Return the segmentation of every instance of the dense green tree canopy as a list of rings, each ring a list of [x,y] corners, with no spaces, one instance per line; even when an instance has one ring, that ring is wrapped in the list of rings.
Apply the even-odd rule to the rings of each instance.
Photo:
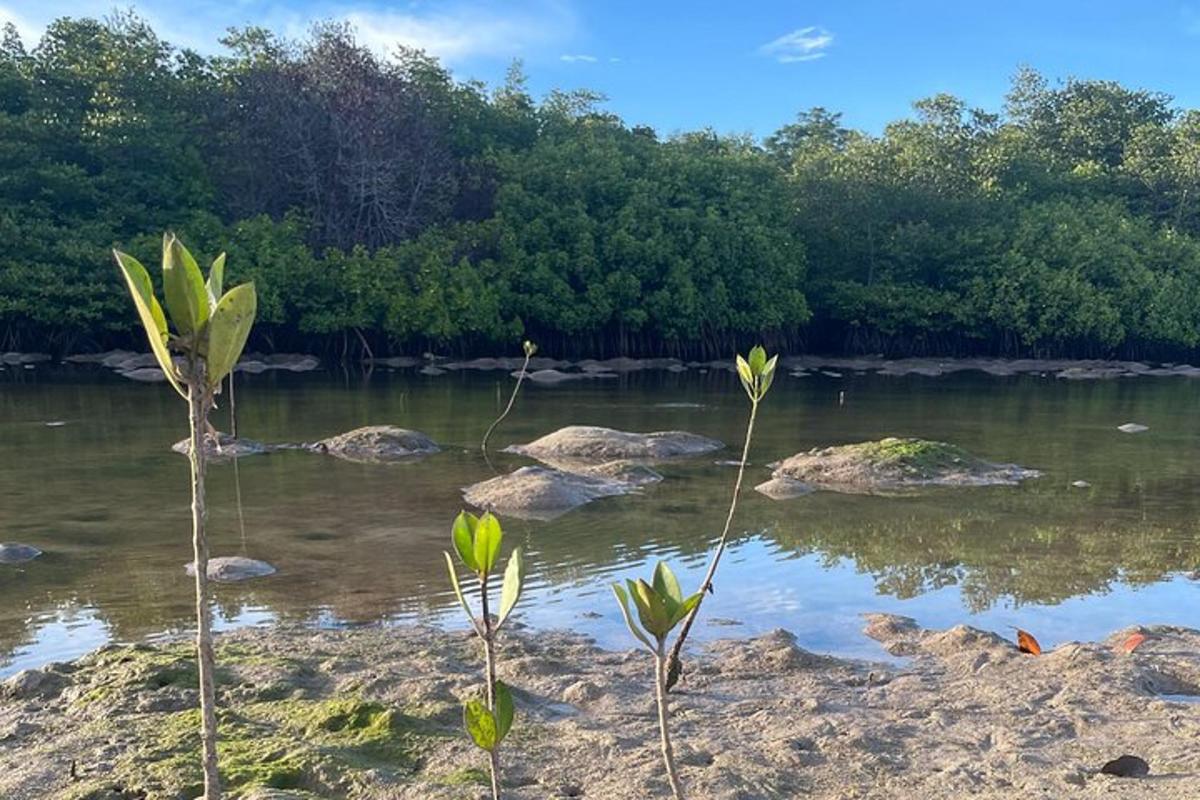
[[[497,89],[456,79],[423,53],[400,49],[385,58],[359,45],[350,29],[326,23],[297,43],[254,28],[230,32],[222,55],[209,57],[172,47],[136,16],[120,15],[110,20],[62,19],[28,48],[10,27],[0,38],[0,285],[0,347],[99,347],[133,342],[109,248],[149,251],[161,229],[176,230],[208,256],[227,249],[232,281],[253,279],[259,288],[259,344],[274,347],[487,350],[532,336],[559,353],[726,355],[740,342],[763,338],[782,348],[903,352],[1180,356],[1200,348],[1200,113],[1180,110],[1164,95],[1086,79],[1053,84],[1031,69],[1019,69],[1003,110],[975,109],[949,94],[917,100],[912,115],[873,135],[845,128],[837,112],[814,107],[761,142],[702,131],[663,137],[604,112],[602,97],[584,90],[531,98],[519,64]]]

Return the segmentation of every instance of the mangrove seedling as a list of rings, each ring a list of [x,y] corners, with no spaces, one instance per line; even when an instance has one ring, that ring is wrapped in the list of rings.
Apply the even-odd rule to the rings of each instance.
[[[641,579],[626,581],[627,588],[617,583],[611,584],[626,623],[632,633],[653,656],[655,664],[655,692],[658,714],[661,750],[668,779],[675,800],[683,800],[683,794],[676,770],[669,728],[668,683],[666,640],[674,627],[697,608],[702,598],[702,592],[684,598],[676,577],[665,562],[660,562],[654,571],[651,584]],[[636,609],[640,629],[629,608],[631,600]]]
[[[149,273],[133,256],[114,250],[115,259],[125,280],[152,351],[170,386],[187,401],[189,410],[193,563],[194,569],[204,791],[203,800],[218,800],[221,792],[217,758],[217,726],[214,679],[214,659],[209,602],[205,488],[207,453],[208,417],[223,379],[230,373],[240,357],[254,321],[256,310],[256,293],[253,283],[240,285],[223,294],[224,253],[213,262],[206,282],[194,258],[173,234],[163,236],[162,277],[167,315],[155,295]]]
[[[671,649],[667,667],[668,671],[667,690],[672,689],[682,674],[681,654],[685,641],[698,614],[705,594],[712,592],[712,585],[716,570],[727,544],[741,491],[759,405],[773,382],[778,359],[778,355],[768,358],[763,346],[755,346],[745,359],[739,354],[736,358],[737,373],[750,402],[750,411],[740,460],[732,496],[723,530],[698,593],[701,599],[690,611]]]
[[[522,383],[527,374],[530,361],[537,351],[537,345],[527,339],[523,342],[524,362],[518,374],[517,381],[511,394],[507,405],[501,414],[491,424],[483,436],[481,448],[485,461],[487,458],[487,444],[492,433],[509,414],[513,407]]]
[[[524,564],[521,547],[515,548],[509,558],[503,577],[499,612],[494,618],[490,611],[489,589],[503,536],[499,520],[489,512],[478,517],[467,512],[460,512],[452,526],[452,542],[459,559],[478,581],[481,614],[477,618],[468,604],[451,555],[446,551],[445,556],[452,587],[476,634],[482,642],[485,660],[486,702],[476,699],[467,700],[464,709],[465,728],[475,744],[488,753],[493,800],[500,799],[500,770],[498,750],[513,722],[514,708],[510,690],[496,678],[495,637],[508,619],[520,599],[524,582]]]

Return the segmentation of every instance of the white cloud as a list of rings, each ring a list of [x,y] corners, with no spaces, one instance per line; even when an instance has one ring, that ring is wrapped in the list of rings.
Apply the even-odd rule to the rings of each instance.
[[[570,0],[510,0],[498,4],[480,0],[455,0],[435,3],[417,2],[388,4],[388,0],[312,0],[301,7],[272,0],[188,0],[185,13],[183,0],[136,0],[135,13],[147,19],[165,40],[209,53],[220,51],[218,41],[228,27],[257,24],[292,38],[304,38],[314,22],[338,18],[353,25],[360,41],[383,55],[392,52],[398,43],[421,49],[451,65],[475,57],[510,58],[534,53],[561,52],[577,31],[578,23]],[[40,0],[35,6],[32,0],[0,0],[0,25],[11,20],[27,42],[36,42],[48,23],[59,16],[106,17],[116,7],[124,7],[126,0]]]
[[[378,51],[389,52],[398,44],[419,48],[449,63],[476,57],[514,57],[532,50],[558,44],[569,38],[575,27],[574,17],[561,2],[539,2],[518,9],[511,4],[503,13],[495,13],[475,5],[464,5],[433,13],[362,10],[353,10],[340,15],[354,26],[361,41]]]
[[[27,46],[35,44],[40,35],[42,28],[5,6],[0,6],[0,28],[11,23],[16,29]]]
[[[565,62],[572,63],[577,62],[594,63],[599,60],[596,56],[585,54],[564,54],[560,56],[560,60]]]
[[[816,26],[810,26],[795,30],[761,46],[758,53],[771,57],[781,63],[791,63],[816,60],[825,56],[827,48],[834,42],[833,34],[823,28]]]

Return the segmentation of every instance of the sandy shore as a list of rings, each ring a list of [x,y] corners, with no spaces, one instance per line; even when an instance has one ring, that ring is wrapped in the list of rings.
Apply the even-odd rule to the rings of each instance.
[[[1146,627],[1149,638],[1131,654],[1119,650],[1130,631],[1118,632],[1107,642],[1065,645],[1033,657],[996,635],[961,626],[942,632],[923,631],[902,617],[871,617],[867,630],[904,663],[888,665],[834,659],[805,652],[787,632],[713,644],[692,657],[682,690],[674,696],[675,733],[690,798],[954,798],[965,797],[1196,798],[1200,789],[1200,631]],[[460,701],[479,686],[477,648],[467,635],[420,628],[331,631],[285,628],[233,632],[219,637],[224,769],[234,798],[483,798],[483,760],[460,733]],[[71,663],[13,676],[0,690],[0,796],[9,800],[191,798],[198,776],[194,758],[195,676],[186,642],[160,646],[111,646]],[[643,653],[603,651],[571,633],[513,633],[502,648],[500,675],[517,689],[518,721],[504,750],[506,796],[514,798],[666,798],[649,690],[651,667]],[[1098,773],[1102,764],[1124,754],[1138,755],[1151,765],[1147,778],[1120,778]]]

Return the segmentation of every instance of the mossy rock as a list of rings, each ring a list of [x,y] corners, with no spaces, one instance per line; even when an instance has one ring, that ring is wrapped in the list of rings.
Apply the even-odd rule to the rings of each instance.
[[[773,479],[801,483],[819,489],[855,493],[878,493],[901,492],[932,486],[966,487],[971,486],[1011,485],[1039,475],[1038,471],[1011,464],[988,462],[953,444],[914,438],[886,438],[881,440],[816,449],[795,455],[773,465]]]

